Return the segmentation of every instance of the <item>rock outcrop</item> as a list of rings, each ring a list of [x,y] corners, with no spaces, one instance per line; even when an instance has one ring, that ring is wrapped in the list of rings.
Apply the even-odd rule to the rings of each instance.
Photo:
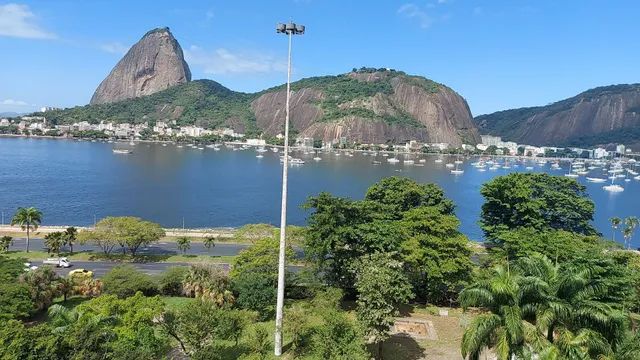
[[[148,32],[130,49],[98,87],[91,100],[90,104],[104,104],[152,94],[176,85],[191,81],[191,74],[188,66],[184,59],[183,52],[179,44],[168,28],[159,28]]]
[[[508,110],[476,117],[475,120],[482,133],[501,136],[505,139],[531,145],[582,146],[589,146],[619,142],[630,144],[640,143],[640,84],[618,85],[595,88],[582,93],[574,97],[545,106]]]
[[[474,144],[479,143],[479,136],[467,104],[463,98],[452,90],[445,86],[420,77],[409,76],[396,71],[378,71],[376,72],[354,72],[339,76],[314,79],[306,79],[292,85],[294,90],[291,101],[291,122],[293,129],[303,136],[329,141],[342,138],[363,143],[383,143],[390,141],[397,143],[409,140],[416,140],[431,143],[448,143],[457,147],[463,143]],[[281,134],[285,116],[284,109],[286,89],[281,88],[264,92],[250,104],[256,118],[256,125],[270,135]],[[336,90],[336,85],[348,82],[344,77],[355,80],[355,84],[350,84],[350,91],[366,94],[352,98],[346,95],[347,101],[342,102],[334,99],[345,95]],[[358,83],[369,84],[361,86],[366,90],[360,89]],[[338,108],[333,109],[327,103]]]

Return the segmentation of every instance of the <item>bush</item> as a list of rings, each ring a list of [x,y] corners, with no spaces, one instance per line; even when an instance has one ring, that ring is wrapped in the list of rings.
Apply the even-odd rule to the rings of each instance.
[[[158,289],[159,293],[163,295],[178,296],[183,293],[183,288],[182,284],[188,272],[188,268],[179,266],[174,266],[176,267],[171,267],[161,274],[158,280]]]
[[[157,287],[151,276],[150,276],[139,271],[134,267],[130,265],[120,265],[115,267],[107,273],[103,279],[103,288],[105,293],[109,294],[113,294],[121,298],[133,296],[138,290],[147,296],[157,294]]]
[[[257,273],[248,273],[241,277],[234,278],[233,283],[233,289],[236,296],[236,304],[241,308],[258,312],[258,320],[263,321],[273,316],[275,310],[276,294],[276,289],[273,284],[272,278],[268,275]]]

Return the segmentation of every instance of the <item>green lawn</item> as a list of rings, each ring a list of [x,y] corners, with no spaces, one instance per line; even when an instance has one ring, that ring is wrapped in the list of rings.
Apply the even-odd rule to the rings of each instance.
[[[122,254],[116,253],[106,254],[88,251],[90,252],[76,252],[73,254],[65,253],[61,253],[59,257],[66,257],[72,261],[105,261],[128,262],[155,262],[178,263],[230,263],[234,260],[235,256],[221,256],[180,254],[176,255],[136,255],[135,257],[129,254]],[[2,255],[14,258],[20,258],[34,260],[41,260],[52,257],[57,257],[53,254],[49,254],[43,251],[31,251],[27,253],[23,251],[10,251]]]

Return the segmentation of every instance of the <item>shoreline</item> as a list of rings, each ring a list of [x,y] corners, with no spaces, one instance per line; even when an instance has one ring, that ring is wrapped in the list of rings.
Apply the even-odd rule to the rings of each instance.
[[[477,154],[454,154],[431,152],[425,153],[421,152],[378,150],[348,149],[340,149],[336,148],[328,149],[306,148],[302,147],[290,146],[291,151],[306,151],[318,153],[334,152],[373,152],[391,154],[413,155],[418,156],[422,155],[427,156],[443,156],[456,157],[454,156],[471,157],[502,158],[509,159],[539,161],[568,161],[581,160],[586,162],[599,160],[603,159],[594,159],[559,157],[532,157],[517,155],[499,155]],[[104,139],[98,139],[80,138],[65,136],[33,135],[13,134],[0,134],[0,138],[17,138],[42,139],[79,141],[94,142],[108,142]],[[169,140],[149,140],[137,139],[133,140],[127,139],[107,139],[113,143],[125,142],[126,143],[130,142],[148,144],[148,143],[167,144],[180,144],[180,142]],[[253,145],[242,142],[234,141],[228,141],[219,143],[223,145],[233,145],[255,147],[260,147],[285,148],[281,145],[273,145],[269,144],[263,145]],[[628,154],[629,158],[635,158],[640,156],[640,154]]]

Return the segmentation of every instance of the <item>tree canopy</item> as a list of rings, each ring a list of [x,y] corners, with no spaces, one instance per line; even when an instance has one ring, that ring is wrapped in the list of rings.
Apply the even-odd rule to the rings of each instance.
[[[530,227],[538,230],[557,229],[585,235],[593,235],[597,233],[592,224],[595,206],[593,202],[588,198],[585,187],[573,179],[564,177],[553,176],[542,173],[513,173],[508,175],[495,178],[482,186],[481,193],[486,199],[482,207],[480,224],[488,241],[493,241],[500,232],[525,227]]]

